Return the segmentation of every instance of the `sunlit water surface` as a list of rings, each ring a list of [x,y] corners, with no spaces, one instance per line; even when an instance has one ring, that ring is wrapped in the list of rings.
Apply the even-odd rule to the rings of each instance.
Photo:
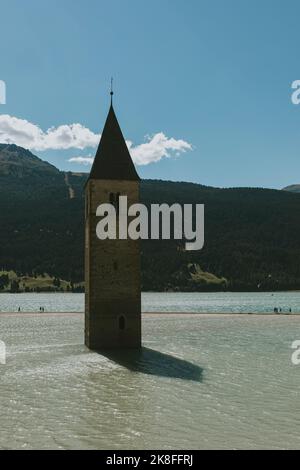
[[[215,313],[270,313],[274,312],[274,308],[281,308],[283,312],[288,312],[290,308],[295,312],[300,313],[300,292],[250,293],[244,293],[219,292],[215,293],[142,293],[142,308],[143,312],[192,312]],[[20,306],[21,312],[38,312],[40,307],[44,307],[46,312],[84,312],[84,294],[45,294],[25,293],[23,294],[0,294],[0,312],[17,312]]]
[[[41,449],[132,449],[273,448],[300,448],[300,367],[291,364],[292,341],[300,338],[300,316],[213,315],[209,316],[186,315],[145,315],[143,319],[143,336],[145,348],[141,354],[102,355],[90,351],[83,346],[83,314],[18,315],[0,314],[0,337],[7,345],[7,364],[0,366],[1,393],[0,408],[0,448]]]

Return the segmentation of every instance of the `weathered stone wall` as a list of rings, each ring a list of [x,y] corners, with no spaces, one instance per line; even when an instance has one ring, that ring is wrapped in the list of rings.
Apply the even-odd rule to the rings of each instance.
[[[86,230],[85,253],[85,279],[86,285],[85,308],[85,341],[87,346],[92,349],[111,348],[136,348],[141,346],[141,303],[140,280],[140,242],[132,240],[99,240],[96,234],[96,226],[100,219],[96,214],[97,207],[103,203],[110,202],[110,193],[120,193],[120,195],[127,195],[129,205],[139,202],[139,181],[101,180],[89,180],[86,189]],[[120,320],[121,316],[125,320]]]

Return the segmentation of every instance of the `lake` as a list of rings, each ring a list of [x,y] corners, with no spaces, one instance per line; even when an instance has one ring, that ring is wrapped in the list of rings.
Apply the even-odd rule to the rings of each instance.
[[[214,312],[223,307],[222,312],[255,309],[263,313],[276,302],[283,308],[291,305],[299,312],[299,293],[276,293],[273,297],[268,294],[144,294],[142,309],[172,311],[182,309],[185,314],[148,314],[143,316],[143,350],[139,352],[97,354],[88,350],[83,344],[82,295],[32,294],[0,296],[1,308],[10,311],[19,304],[32,311],[42,304],[49,309],[74,311],[76,306],[78,313],[52,314],[17,314],[1,313],[0,318],[0,339],[6,343],[7,353],[6,365],[0,365],[0,418],[1,424],[0,449],[196,449],[256,449],[267,448],[300,449],[300,410],[299,405],[300,367],[292,364],[292,342],[300,339],[300,315],[191,315],[192,311]]]
[[[300,313],[300,292],[250,293],[243,293],[219,292],[215,293],[142,293],[142,312],[181,312],[224,313],[273,313],[274,307],[281,308],[284,312],[288,312],[289,308],[294,312]],[[38,312],[40,307],[43,306],[46,312],[84,312],[84,294],[62,294],[54,293],[50,294],[44,293],[37,294],[33,293],[26,293],[22,294],[0,294],[0,312],[17,312],[20,305],[22,312]]]

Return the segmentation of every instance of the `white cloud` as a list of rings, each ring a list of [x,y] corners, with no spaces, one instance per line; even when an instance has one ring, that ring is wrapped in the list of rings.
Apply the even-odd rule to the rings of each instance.
[[[81,156],[76,156],[78,157],[73,157],[68,160],[69,162],[73,162],[85,165],[92,165],[94,158],[93,158],[90,156],[83,157]]]
[[[173,138],[168,138],[162,131],[148,138],[148,142],[135,146],[129,140],[127,143],[129,149],[133,160],[137,165],[146,165],[150,163],[159,161],[164,157],[170,157],[174,155],[178,156],[179,154],[188,150],[192,150],[192,145],[185,141],[181,139],[177,140]]]
[[[13,143],[31,150],[42,151],[53,149],[68,149],[72,148],[83,149],[89,147],[95,147],[99,141],[99,135],[95,134],[87,128],[78,123],[67,125],[61,125],[57,127],[51,127],[45,132],[37,125],[26,120],[17,118],[9,115],[0,115],[0,142],[5,143]]]
[[[39,126],[26,120],[8,115],[0,115],[0,143],[13,143],[31,150],[41,151],[50,150],[64,150],[73,148],[82,150],[86,148],[96,147],[99,143],[100,135],[94,133],[89,129],[78,123],[49,128],[47,131],[43,131]],[[134,162],[138,165],[146,165],[153,162],[157,162],[163,158],[168,157],[177,156],[189,150],[192,150],[192,145],[182,139],[168,138],[163,132],[159,132],[151,137],[147,137],[147,141],[141,144],[135,145],[130,140],[126,141],[128,147]],[[92,165],[93,159],[91,155],[85,156],[75,156],[69,159],[70,162],[74,162],[85,165]]]

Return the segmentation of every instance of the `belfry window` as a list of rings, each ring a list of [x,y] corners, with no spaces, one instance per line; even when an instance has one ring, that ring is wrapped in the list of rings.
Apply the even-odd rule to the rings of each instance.
[[[124,330],[125,329],[126,321],[125,323],[125,318],[123,315],[119,317],[119,328],[120,330]]]
[[[110,204],[114,205],[115,203],[115,195],[114,193],[110,193],[109,196],[109,200]]]
[[[110,204],[112,204],[115,208],[117,215],[119,214],[119,201],[120,193],[110,193],[109,196],[109,200]]]

